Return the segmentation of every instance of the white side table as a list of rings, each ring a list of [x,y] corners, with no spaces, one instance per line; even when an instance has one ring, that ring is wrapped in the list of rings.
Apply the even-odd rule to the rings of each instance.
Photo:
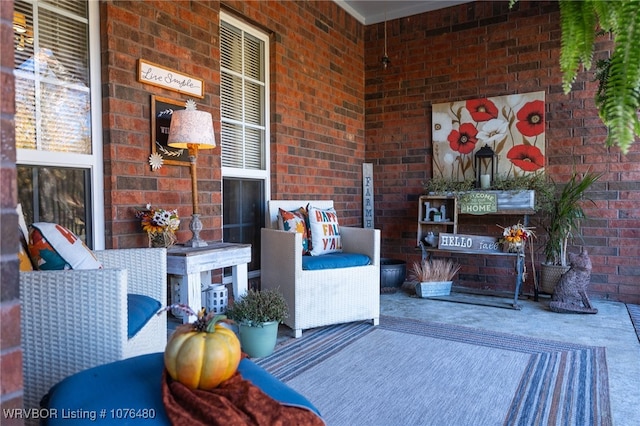
[[[211,243],[204,247],[186,247],[178,244],[167,249],[167,273],[179,276],[180,292],[180,302],[188,305],[197,313],[202,307],[201,285],[204,281],[207,285],[211,283],[211,271],[230,266],[232,270],[232,288],[234,298],[238,299],[246,294],[248,287],[248,274],[247,265],[251,260],[251,244],[223,243]],[[197,318],[185,315],[182,323],[187,323]]]

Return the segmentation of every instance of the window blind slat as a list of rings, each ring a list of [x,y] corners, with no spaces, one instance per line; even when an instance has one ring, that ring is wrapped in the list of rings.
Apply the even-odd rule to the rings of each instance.
[[[242,120],[243,113],[242,92],[242,80],[238,77],[223,73],[221,77],[221,117],[224,118],[238,121]]]
[[[58,15],[49,10],[43,10],[39,13],[38,28],[40,48],[51,50],[46,71],[55,73],[56,77],[65,81],[79,81],[87,83],[89,70],[88,66],[87,35],[88,30],[87,25],[63,16]]]
[[[77,15],[85,17],[88,15],[87,4],[85,1],[71,0],[38,0],[42,3],[44,3]]]
[[[263,43],[258,39],[250,35],[245,35],[245,75],[250,78],[262,81],[263,79],[262,63],[263,51]]]
[[[237,73],[242,73],[242,35],[240,30],[224,22],[221,25],[221,66]]]
[[[241,126],[223,122],[221,124],[221,157],[222,165],[226,167],[243,168],[243,143],[242,130]]]
[[[262,125],[264,117],[263,110],[263,86],[249,82],[247,82],[245,86],[245,100],[244,104],[245,106],[245,119],[247,123]]]

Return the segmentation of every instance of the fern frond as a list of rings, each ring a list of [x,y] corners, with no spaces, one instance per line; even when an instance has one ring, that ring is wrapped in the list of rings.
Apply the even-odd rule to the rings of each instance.
[[[615,33],[615,47],[610,62],[602,104],[599,109],[601,118],[604,123],[610,129],[606,145],[610,146],[617,145],[623,153],[627,153],[636,136],[640,137],[640,123],[638,119],[638,111],[640,107],[640,15],[639,11],[640,1],[634,0],[625,2],[614,3],[618,6],[618,27]]]
[[[598,18],[599,26],[603,32],[613,32],[617,30],[619,20],[620,10],[619,5],[609,0],[589,0],[592,4],[593,10]]]
[[[592,2],[588,1],[580,1],[560,0],[559,4],[561,17],[561,43],[560,68],[563,75],[563,89],[565,93],[569,93],[571,89],[571,85],[575,81],[580,64],[582,63],[586,69],[590,68],[594,48],[596,17]]]
[[[598,60],[596,64],[596,68],[594,73],[595,77],[599,84],[595,97],[595,103],[599,111],[606,102],[607,92],[607,84],[609,76],[609,72],[611,63],[610,58],[602,60]]]

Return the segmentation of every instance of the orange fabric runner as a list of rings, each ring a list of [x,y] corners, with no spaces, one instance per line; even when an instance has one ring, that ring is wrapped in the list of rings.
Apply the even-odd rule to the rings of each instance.
[[[208,391],[198,389],[193,390],[170,378],[165,368],[163,373],[162,388],[162,399],[168,417],[173,425],[178,426],[214,425],[227,426],[235,426],[254,425],[258,426],[295,425],[324,426],[324,421],[311,411],[307,409],[284,405],[272,398],[236,372],[231,378],[212,390]]]

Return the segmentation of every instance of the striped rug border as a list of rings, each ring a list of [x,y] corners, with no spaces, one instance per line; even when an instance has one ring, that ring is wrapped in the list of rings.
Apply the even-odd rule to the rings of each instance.
[[[640,305],[634,304],[626,304],[627,309],[632,323],[636,332],[637,337],[640,342]]]
[[[351,323],[339,324],[305,331],[301,338],[288,340],[277,347],[272,355],[254,360],[256,364],[264,368],[277,378],[285,382],[318,364],[346,347],[361,337],[371,332],[375,329],[369,322],[355,322]]]
[[[378,327],[372,326],[370,322],[358,322],[334,325],[306,331],[301,338],[288,340],[280,345],[272,355],[254,361],[285,383],[300,374],[347,347],[355,341],[378,328],[391,331],[530,354],[529,361],[505,418],[504,425],[528,425],[551,424],[574,425],[597,425],[608,426],[612,424],[605,348],[550,340],[539,339],[448,324],[428,322],[420,320],[382,316]]]

